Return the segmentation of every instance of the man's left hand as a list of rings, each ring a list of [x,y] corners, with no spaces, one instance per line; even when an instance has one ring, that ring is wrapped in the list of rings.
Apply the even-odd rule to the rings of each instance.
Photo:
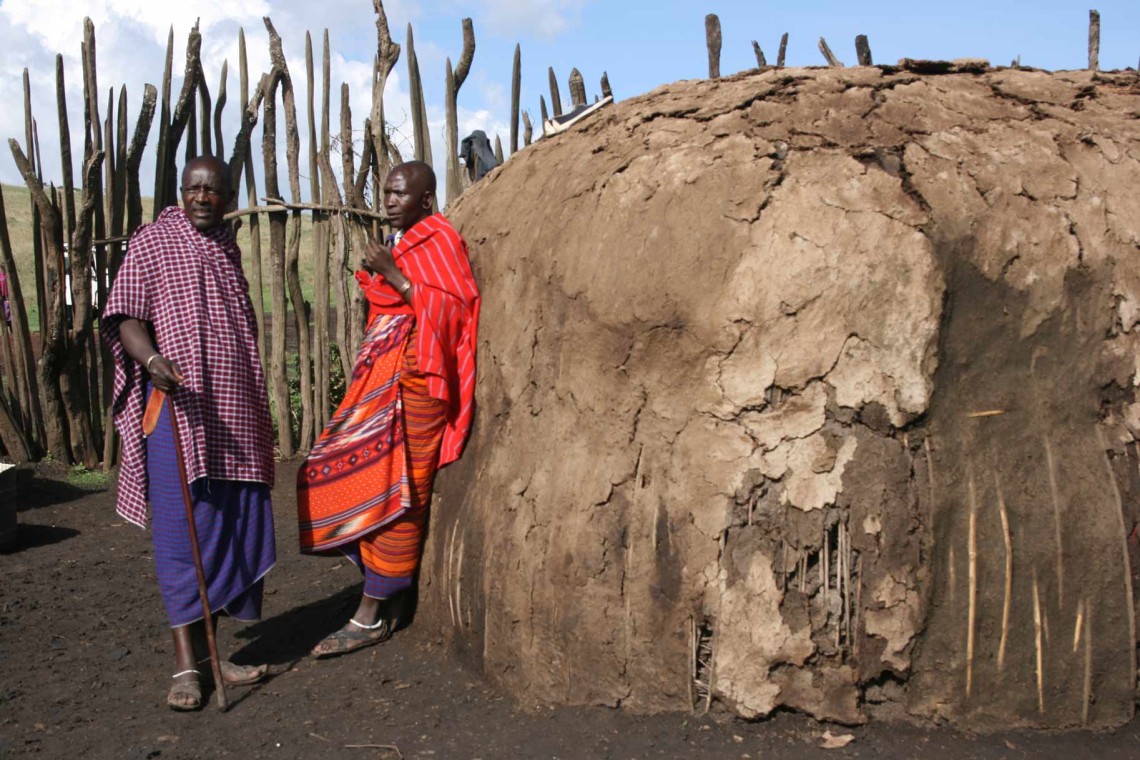
[[[391,248],[385,246],[374,240],[370,240],[366,243],[364,262],[365,267],[371,271],[391,279],[387,276],[397,270]]]

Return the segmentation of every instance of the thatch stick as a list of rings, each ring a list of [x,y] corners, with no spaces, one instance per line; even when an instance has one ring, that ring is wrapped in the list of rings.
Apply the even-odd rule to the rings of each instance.
[[[1114,513],[1121,542],[1122,576],[1124,593],[1121,602],[1126,612],[1128,624],[1128,642],[1136,642],[1136,625],[1131,564],[1128,541],[1129,529],[1125,521],[1124,504],[1109,455],[1109,447],[1100,425],[1094,425],[1099,444],[1103,453],[1108,481],[1112,487],[1115,508]],[[1128,646],[1129,666],[1124,676],[1129,689],[1134,689],[1137,682],[1137,671],[1136,650],[1135,646]]]
[[[818,45],[820,51],[826,59],[829,66],[837,68],[845,66],[838,60],[832,52],[826,41],[823,37],[820,37]]]
[[[1045,711],[1044,694],[1044,661],[1042,616],[1038,583],[1036,571],[1034,571],[1032,591],[1033,591],[1033,611],[1035,638],[1035,665],[1039,712],[1043,715]]]
[[[720,22],[717,15],[710,13],[705,16],[706,43],[708,58],[708,78],[720,78],[720,59],[722,44],[722,35]]]
[[[873,66],[871,49],[870,49],[868,37],[861,34],[856,37],[855,44],[857,55],[858,65],[863,66]]]
[[[512,155],[519,150],[519,130],[521,83],[521,46],[516,43],[512,65],[510,144],[510,151]]]
[[[1056,466],[1049,438],[1045,435],[1044,442],[1052,505],[1053,509],[1057,584],[1058,604],[1062,606],[1064,598],[1064,560],[1062,540],[1061,515],[1061,507],[1056,475]]]
[[[1088,46],[1088,69],[1095,72],[1099,70],[1100,27],[1100,13],[1096,10],[1089,10],[1089,17]]]
[[[789,35],[786,32],[782,35],[778,51],[777,62],[776,66],[782,69],[785,65],[786,53]]]
[[[767,62],[764,53],[756,40],[752,40],[752,44],[757,63],[758,68],[764,68],[767,66]]]
[[[1002,527],[1005,555],[1004,594],[1003,598],[1002,629],[997,658],[997,668],[999,672],[1003,670],[1008,639],[1012,597],[1013,561],[1013,555],[1012,538],[1006,506],[1000,480],[995,472],[995,482],[1000,520]]]
[[[1092,628],[1093,610],[1092,605],[1088,604],[1085,611],[1084,628],[1084,667],[1083,690],[1082,719],[1083,724],[1087,725],[1089,721],[1089,713],[1092,700]]]
[[[968,480],[969,508],[968,557],[968,592],[969,596],[968,607],[968,618],[966,666],[966,697],[972,694],[973,666],[975,648],[977,592],[977,505],[975,484],[972,475]]]

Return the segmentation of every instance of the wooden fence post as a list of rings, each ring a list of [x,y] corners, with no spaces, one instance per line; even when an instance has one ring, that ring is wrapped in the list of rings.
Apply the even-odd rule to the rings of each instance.
[[[1088,46],[1088,70],[1095,72],[1099,70],[1100,25],[1100,13],[1096,10],[1089,10],[1089,17]]]
[[[562,115],[562,110],[560,94],[558,82],[552,66],[548,68],[548,78],[551,100],[551,111],[553,116],[557,117]],[[545,122],[547,117],[543,117]]]
[[[858,65],[863,66],[869,66],[873,65],[872,55],[867,36],[861,34],[856,37],[855,44],[857,55]]]
[[[608,77],[608,73],[604,71],[602,75],[600,85],[603,98],[606,97],[612,97],[613,95],[612,89]]]
[[[787,47],[789,35],[785,32],[781,37],[776,64],[777,68],[783,68],[785,65]]]
[[[519,150],[519,130],[521,83],[521,45],[516,44],[513,58],[512,69],[510,133],[510,151],[512,155]]]
[[[228,58],[223,63],[221,69],[218,95],[213,118],[214,140],[214,154],[221,159],[225,154],[222,127],[222,116],[224,108],[228,101],[227,92],[228,68]]]
[[[820,37],[818,45],[820,51],[826,59],[829,66],[838,68],[843,67],[843,63],[837,59],[829,47],[826,41],[823,37]]]
[[[706,43],[708,55],[708,66],[709,78],[714,79],[720,77],[720,59],[722,44],[722,35],[720,22],[717,14],[706,14],[705,21]]]
[[[465,17],[462,21],[463,35],[463,48],[454,71],[448,56],[446,66],[445,89],[446,124],[445,133],[445,146],[447,153],[446,172],[447,202],[450,204],[462,194],[464,186],[460,174],[458,150],[459,146],[457,115],[457,100],[459,91],[468,75],[475,51],[475,38],[472,20]]]
[[[587,104],[587,98],[583,76],[576,67],[571,70],[569,78],[569,90],[573,109]]]
[[[758,67],[762,69],[767,66],[767,62],[764,53],[756,40],[752,40],[752,44]]]
[[[533,132],[533,127],[530,116],[528,111],[522,111],[522,118],[524,126],[523,137],[523,142],[524,146],[529,146],[532,144]]]
[[[312,211],[312,261],[314,276],[314,316],[312,349],[314,385],[313,393],[314,431],[319,433],[327,423],[328,413],[329,352],[328,347],[328,295],[327,216],[324,212]],[[308,142],[308,167],[310,182],[310,198],[313,203],[322,203],[321,182],[316,127],[314,62],[311,35],[306,31],[305,46],[305,58],[307,94]]]

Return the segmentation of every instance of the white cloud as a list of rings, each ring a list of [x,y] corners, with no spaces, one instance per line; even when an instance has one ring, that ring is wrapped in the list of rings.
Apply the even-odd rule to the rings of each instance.
[[[358,140],[371,104],[372,66],[376,48],[375,14],[365,0],[325,0],[314,17],[312,4],[291,0],[201,0],[196,4],[156,3],[151,0],[3,0],[0,6],[0,96],[9,107],[0,110],[0,136],[17,138],[24,145],[22,70],[29,69],[33,112],[38,124],[46,180],[58,183],[61,176],[55,100],[55,58],[58,51],[63,58],[74,165],[78,168],[83,148],[82,68],[80,58],[84,16],[91,18],[95,26],[101,111],[105,110],[107,89],[127,86],[131,132],[134,127],[145,82],[160,87],[167,39],[172,27],[174,37],[172,101],[181,89],[187,35],[196,20],[201,30],[203,70],[216,105],[223,59],[228,62],[227,102],[223,128],[227,152],[231,150],[239,119],[238,31],[244,27],[249,61],[251,90],[269,65],[268,35],[261,17],[269,15],[282,38],[295,90],[301,140],[302,175],[308,175],[305,55],[305,32],[312,27],[316,84],[320,87],[323,25],[327,23],[331,52],[331,130],[339,133],[340,83],[350,85],[354,138]],[[385,97],[386,111],[399,126],[409,108],[402,62],[390,75]],[[386,0],[385,7],[394,37],[400,42],[406,23],[419,15],[419,6],[412,0]],[[146,195],[153,188],[154,148],[157,141],[157,125],[151,128],[140,181]],[[14,164],[5,150],[0,159],[0,180],[21,182]],[[284,113],[278,108],[282,192],[288,193],[284,159]],[[261,127],[255,132],[255,157],[260,155]],[[320,94],[315,102],[319,121]]]
[[[588,4],[588,0],[471,0],[470,4],[477,7],[483,22],[488,25],[492,33],[504,36],[523,35],[549,38],[557,35],[579,24],[582,9]]]

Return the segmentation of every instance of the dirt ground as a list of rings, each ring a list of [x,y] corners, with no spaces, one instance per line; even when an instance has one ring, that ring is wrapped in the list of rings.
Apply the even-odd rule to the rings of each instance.
[[[199,713],[176,714],[163,705],[172,665],[171,646],[154,577],[150,536],[114,517],[112,491],[90,483],[81,488],[70,473],[42,468],[20,483],[20,544],[0,561],[0,756],[123,758],[380,758],[813,758],[1140,758],[1140,719],[1112,733],[1025,733],[967,737],[948,728],[882,722],[855,729],[821,724],[786,712],[764,722],[748,723],[714,715],[672,714],[642,717],[604,708],[530,709],[495,694],[476,674],[463,670],[428,632],[413,623],[384,645],[336,660],[317,662],[305,657],[313,643],[346,620],[360,588],[357,571],[345,561],[301,557],[296,550],[293,480],[295,466],[280,466],[276,499],[279,562],[268,578],[263,622],[249,626],[223,621],[219,642],[238,662],[269,662],[272,676],[260,686],[231,690],[232,709],[223,715],[212,704]],[[826,733],[854,738],[842,749],[821,749],[822,736]]]

